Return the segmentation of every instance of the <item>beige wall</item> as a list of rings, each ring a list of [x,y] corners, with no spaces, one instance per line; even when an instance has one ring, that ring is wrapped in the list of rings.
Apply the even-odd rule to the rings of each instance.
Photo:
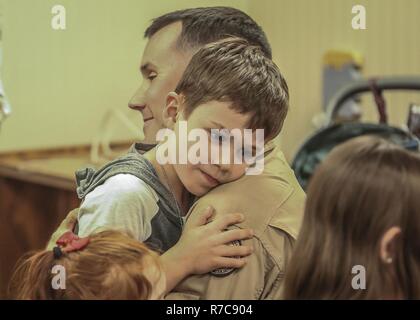
[[[135,124],[140,126],[140,116],[126,107],[129,99],[139,84],[141,79],[138,70],[141,54],[145,44],[143,33],[152,18],[169,11],[190,7],[217,5],[229,5],[247,11],[249,0],[218,1],[170,0],[59,0],[1,0],[1,9],[3,13],[3,48],[4,56],[2,75],[8,96],[13,108],[13,114],[4,124],[0,134],[0,151],[29,149],[89,143],[98,127],[98,121],[109,108],[119,108],[132,117]],[[51,8],[57,4],[65,5],[67,28],[64,32],[51,29]],[[136,139],[122,125],[115,128],[115,139]]]
[[[274,58],[287,78],[291,93],[291,110],[287,120],[282,138],[282,147],[290,160],[296,149],[314,129],[310,119],[321,110],[321,86],[322,56],[327,49],[350,49],[359,51],[365,57],[364,75],[420,74],[420,25],[419,20],[420,0],[393,1],[389,0],[260,0],[219,1],[125,0],[120,1],[108,0],[0,0],[3,4],[3,42],[4,60],[2,73],[8,95],[13,107],[13,114],[5,123],[0,134],[0,151],[47,147],[89,143],[98,125],[98,120],[108,108],[118,108],[130,115],[135,115],[125,105],[141,80],[137,70],[141,52],[145,44],[142,33],[152,18],[160,14],[180,8],[215,5],[235,6],[247,12],[263,26],[273,46]],[[390,105],[400,107],[391,109],[391,117],[396,124],[405,121],[407,103],[411,100],[420,102],[420,95],[395,94],[390,97]],[[51,7],[59,2],[67,8],[67,31],[55,31],[50,28]],[[367,10],[367,30],[356,31],[351,29],[351,6],[359,3],[365,5]],[[135,139],[120,126],[114,139]],[[133,120],[137,126],[140,117],[136,114]]]
[[[329,49],[347,49],[359,51],[365,58],[363,74],[367,76],[380,75],[420,75],[420,25],[419,21],[420,1],[416,0],[395,1],[391,0],[260,0],[251,2],[249,12],[262,26],[266,32],[273,47],[274,59],[286,76],[291,93],[291,110],[285,125],[282,137],[282,146],[289,160],[305,138],[313,132],[314,128],[311,122],[312,117],[321,111],[322,99],[322,55]],[[405,121],[409,101],[416,101],[420,103],[420,94],[411,94],[398,93],[389,95],[390,117],[395,124],[400,124]],[[351,25],[352,14],[351,9],[354,4],[364,4],[367,12],[367,30],[352,30]]]

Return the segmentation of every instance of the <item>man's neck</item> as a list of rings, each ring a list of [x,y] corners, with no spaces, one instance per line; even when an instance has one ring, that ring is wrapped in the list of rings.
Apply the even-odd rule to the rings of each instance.
[[[143,154],[149,151],[155,147],[156,145],[157,144],[147,143],[138,142],[134,144],[135,149],[141,154]]]

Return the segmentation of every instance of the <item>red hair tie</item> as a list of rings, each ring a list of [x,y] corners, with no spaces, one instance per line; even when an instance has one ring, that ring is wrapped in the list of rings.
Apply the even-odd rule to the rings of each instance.
[[[84,248],[88,245],[90,239],[89,237],[81,238],[79,237],[71,231],[68,231],[63,234],[60,237],[56,242],[57,246],[53,248],[54,256],[57,259],[61,257],[63,253],[71,252],[80,250]]]

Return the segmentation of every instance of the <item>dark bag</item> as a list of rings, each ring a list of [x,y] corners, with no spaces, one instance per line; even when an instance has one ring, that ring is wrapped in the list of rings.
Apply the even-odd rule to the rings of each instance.
[[[335,146],[352,138],[364,135],[376,135],[402,146],[407,149],[415,151],[419,150],[419,140],[409,132],[387,124],[387,118],[385,102],[382,95],[382,90],[420,90],[420,78],[395,78],[389,79],[362,81],[358,81],[342,89],[332,99],[327,109],[329,120],[328,126],[318,131],[305,142],[298,151],[292,163],[292,167],[299,182],[303,189],[306,189],[310,178],[318,165]],[[334,123],[334,119],[340,107],[344,105],[343,103],[353,96],[360,93],[370,91],[374,94],[379,116],[379,124],[355,122]]]

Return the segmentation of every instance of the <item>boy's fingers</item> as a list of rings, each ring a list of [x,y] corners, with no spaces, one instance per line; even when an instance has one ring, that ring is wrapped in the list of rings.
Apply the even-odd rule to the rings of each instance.
[[[243,240],[250,239],[252,238],[254,234],[252,229],[235,229],[231,230],[228,230],[221,233],[215,236],[215,242],[219,244],[228,244],[234,241],[239,240]]]
[[[211,205],[204,210],[204,211],[202,215],[202,220],[200,224],[201,225],[207,224],[209,220],[213,217],[214,213],[214,209]]]
[[[244,215],[240,213],[232,213],[220,216],[216,216],[215,220],[211,223],[213,228],[214,228],[218,231],[222,231],[224,230],[228,227],[235,224],[240,223],[244,221]]]
[[[222,268],[239,268],[243,267],[246,263],[246,259],[244,258],[232,258],[224,257],[220,257],[214,260],[216,265],[215,269]]]
[[[248,256],[253,253],[253,248],[250,246],[238,246],[224,245],[217,248],[216,251],[217,254],[223,257],[237,257],[235,258]]]
[[[207,224],[208,220],[212,217],[214,212],[214,208],[210,206],[203,211],[198,214],[190,217],[188,224],[193,227],[200,226]]]

